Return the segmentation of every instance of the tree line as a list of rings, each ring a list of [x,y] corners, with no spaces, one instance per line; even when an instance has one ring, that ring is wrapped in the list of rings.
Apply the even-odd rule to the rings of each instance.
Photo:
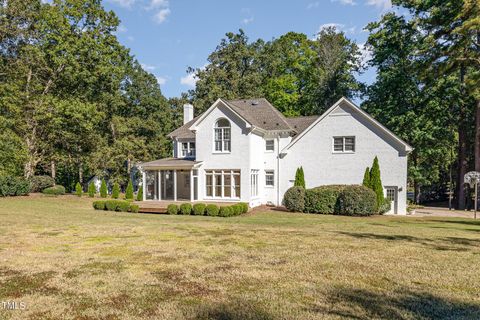
[[[189,102],[195,105],[197,114],[203,112],[218,98],[233,99],[265,97],[286,116],[319,115],[341,97],[360,98],[364,109],[415,148],[409,158],[409,184],[414,188],[416,200],[445,193],[448,186],[454,188],[458,208],[464,207],[467,196],[462,177],[470,169],[480,170],[480,112],[479,73],[480,17],[478,0],[392,1],[398,10],[388,13],[366,27],[369,35],[366,45],[371,57],[366,62],[358,45],[342,32],[333,28],[322,29],[313,39],[301,33],[291,32],[269,41],[259,39],[251,41],[243,31],[229,32],[208,57],[206,66],[199,68],[188,68],[197,80],[195,88],[177,98],[165,99],[153,74],[146,72],[126,48],[119,43],[115,35],[119,22],[115,14],[104,10],[99,0],[54,0],[52,4],[42,4],[40,0],[28,1],[0,0],[0,174],[32,176],[42,174],[53,175],[59,183],[71,186],[93,174],[105,176],[125,186],[131,168],[136,162],[165,157],[171,154],[171,145],[165,135],[180,124],[182,103]],[[359,82],[356,76],[367,68],[377,69],[376,81],[369,85]]]

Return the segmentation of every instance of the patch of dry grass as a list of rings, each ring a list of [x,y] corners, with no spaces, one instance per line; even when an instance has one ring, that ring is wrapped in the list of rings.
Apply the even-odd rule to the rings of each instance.
[[[67,196],[61,198],[33,197],[0,199],[0,301],[21,301],[27,303],[27,310],[0,311],[0,319],[200,319],[420,319],[478,319],[480,315],[480,278],[477,273],[480,262],[480,223],[472,220],[435,218],[385,217],[360,218],[269,212],[230,218],[136,214],[93,211],[90,199]]]

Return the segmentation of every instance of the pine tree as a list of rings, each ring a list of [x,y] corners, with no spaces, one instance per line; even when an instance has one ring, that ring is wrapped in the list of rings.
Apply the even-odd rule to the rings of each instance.
[[[136,200],[139,201],[143,201],[143,185],[139,187],[137,194]]]
[[[102,198],[106,198],[107,196],[108,191],[107,189],[107,185],[104,179],[102,179],[100,190],[100,195]]]
[[[112,190],[112,198],[114,199],[118,199],[120,194],[120,188],[118,183],[114,183]]]
[[[133,185],[131,180],[129,180],[126,190],[125,199],[129,200],[133,200],[134,198],[133,189]]]
[[[94,183],[92,181],[88,186],[88,191],[89,197],[93,198],[94,197],[95,197],[96,192],[96,188]]]
[[[366,187],[371,188],[370,185],[371,183],[370,170],[368,166],[365,171],[363,180],[362,185]]]
[[[299,186],[305,188],[305,181],[303,167],[299,167],[296,172],[294,186]]]
[[[75,192],[78,197],[81,197],[83,192],[81,184],[78,181],[75,187],[76,192],[75,190]]]
[[[373,163],[370,173],[370,188],[376,193],[377,197],[377,206],[379,206],[383,203],[384,199],[383,187],[382,185],[381,178],[381,174],[378,159],[379,158],[375,157]]]

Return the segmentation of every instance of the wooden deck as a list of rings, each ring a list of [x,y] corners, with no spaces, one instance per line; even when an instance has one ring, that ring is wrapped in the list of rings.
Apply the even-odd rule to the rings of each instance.
[[[214,204],[220,206],[229,206],[238,202],[233,201],[229,202],[221,202],[199,201],[194,202],[188,201],[157,201],[152,200],[148,201],[136,202],[139,206],[139,213],[167,213],[167,207],[171,204],[175,204],[179,206],[184,203],[188,203],[193,204],[197,203],[210,204]]]

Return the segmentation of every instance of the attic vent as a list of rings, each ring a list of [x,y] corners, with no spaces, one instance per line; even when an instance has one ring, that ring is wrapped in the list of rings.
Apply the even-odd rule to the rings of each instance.
[[[251,103],[252,106],[255,106],[259,104],[260,103],[256,100],[253,100]]]

